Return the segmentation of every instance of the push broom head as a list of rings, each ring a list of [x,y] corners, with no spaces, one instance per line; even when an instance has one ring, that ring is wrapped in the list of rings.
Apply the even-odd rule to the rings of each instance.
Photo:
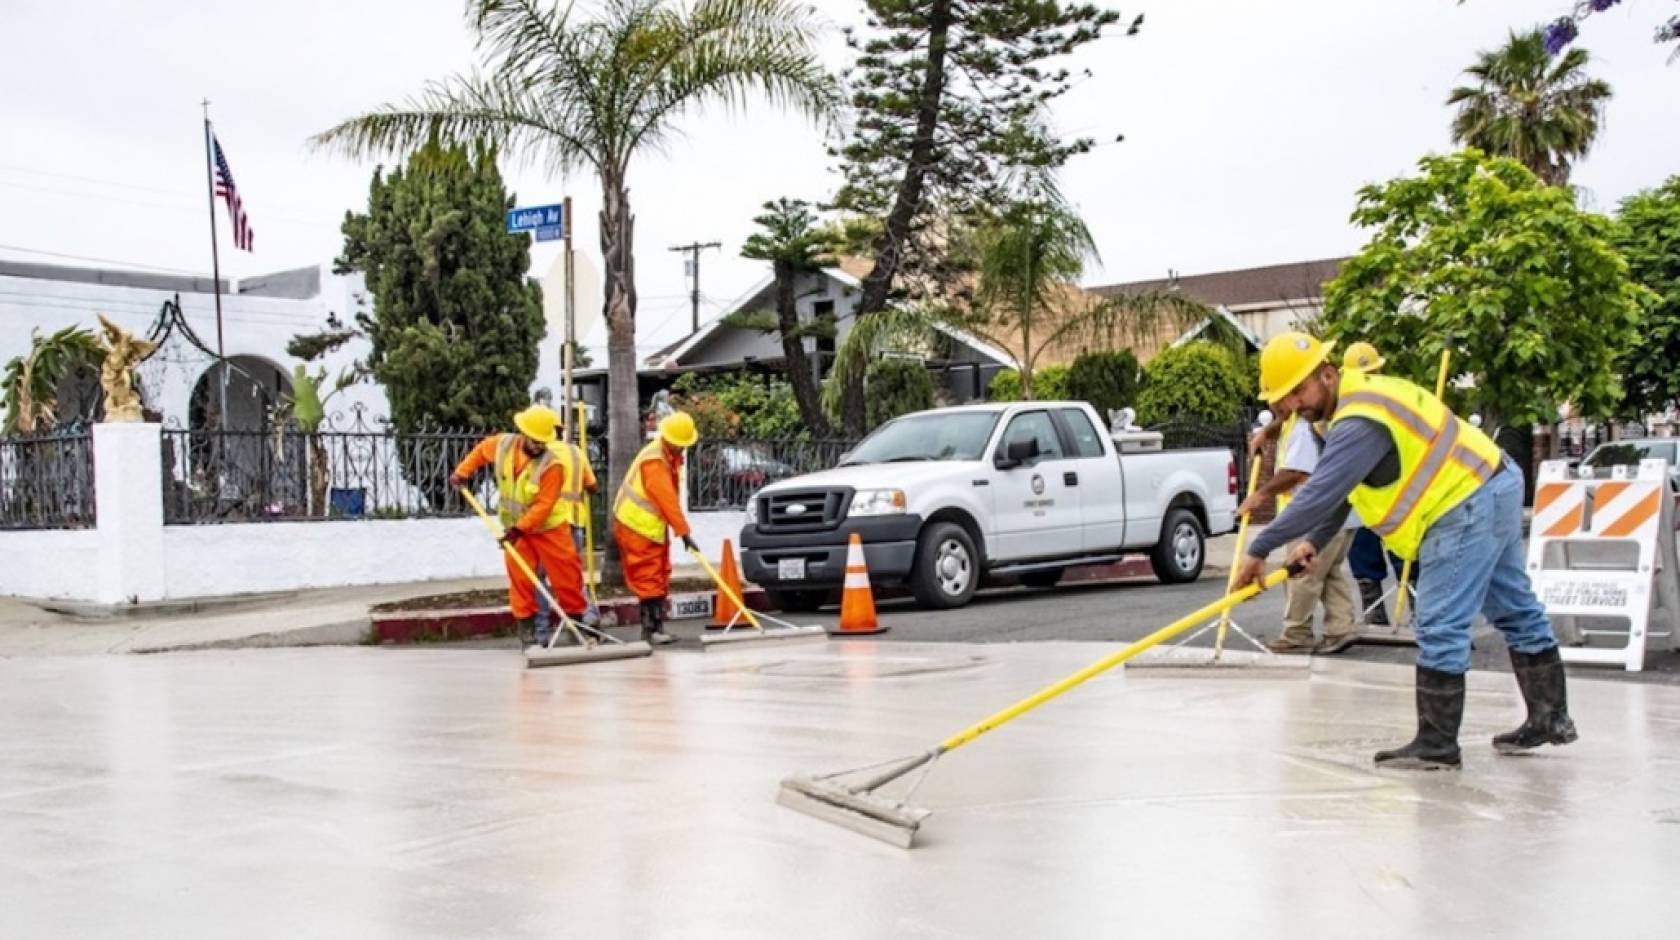
[[[1311,657],[1257,652],[1226,650],[1216,659],[1213,648],[1174,646],[1151,649],[1123,664],[1128,677],[1170,678],[1175,677],[1225,677],[1237,679],[1259,679],[1264,678],[1303,679],[1310,678],[1312,671]]]
[[[525,654],[527,668],[537,668],[578,664],[601,661],[642,657],[651,655],[653,649],[647,642],[638,641],[622,643],[599,643],[589,646],[560,646],[548,647],[537,645],[526,647]]]
[[[831,779],[797,776],[782,780],[778,801],[783,806],[904,849],[910,848],[921,823],[932,812],[872,794],[852,789]]]
[[[726,645],[737,646],[777,643],[782,641],[827,640],[828,634],[824,628],[818,626],[767,628],[761,632],[753,629],[735,629],[720,633],[701,636],[702,649],[707,649]]]

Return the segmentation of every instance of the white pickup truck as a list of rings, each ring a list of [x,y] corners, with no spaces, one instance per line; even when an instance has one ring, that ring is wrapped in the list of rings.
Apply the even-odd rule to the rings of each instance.
[[[1110,563],[1127,554],[1148,552],[1155,575],[1168,584],[1194,580],[1202,570],[1206,535],[1229,532],[1235,525],[1237,465],[1227,448],[1160,451],[1159,436],[1141,432],[1104,433],[1096,411],[1083,402],[1021,402],[954,407],[905,415],[878,428],[833,469],[779,481],[753,495],[741,539],[744,575],[769,591],[771,601],[785,610],[812,610],[830,601],[843,581],[850,535],[860,535],[873,583],[907,584],[924,607],[951,608],[968,604],[985,575],[1013,575],[1032,587],[1053,587],[1069,567]]]

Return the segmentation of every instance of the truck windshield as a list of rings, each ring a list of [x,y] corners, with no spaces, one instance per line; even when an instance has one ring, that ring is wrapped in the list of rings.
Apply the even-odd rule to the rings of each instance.
[[[1583,461],[1590,467],[1610,467],[1622,465],[1637,465],[1641,459],[1661,459],[1671,465],[1675,463],[1676,444],[1668,442],[1634,442],[1626,443],[1602,444]]]
[[[842,466],[923,460],[954,461],[978,460],[983,452],[999,417],[996,412],[932,413],[899,418],[878,429],[856,448]]]

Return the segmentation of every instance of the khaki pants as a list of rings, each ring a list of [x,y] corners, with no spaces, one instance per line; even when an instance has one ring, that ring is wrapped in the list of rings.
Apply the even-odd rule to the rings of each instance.
[[[1285,640],[1303,644],[1312,642],[1315,609],[1322,603],[1325,613],[1323,632],[1326,639],[1347,636],[1356,630],[1356,600],[1351,579],[1344,564],[1356,530],[1344,529],[1331,539],[1319,553],[1312,573],[1286,581],[1286,605],[1282,635]]]

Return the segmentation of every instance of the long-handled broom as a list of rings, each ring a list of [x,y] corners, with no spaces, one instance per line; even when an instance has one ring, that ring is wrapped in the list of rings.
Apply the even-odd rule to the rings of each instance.
[[[827,631],[819,626],[799,626],[765,614],[755,614],[735,591],[717,572],[703,553],[691,549],[690,554],[701,564],[718,588],[735,606],[738,612],[735,619],[720,633],[703,635],[701,639],[702,648],[728,644],[740,645],[751,643],[792,640],[828,639]],[[734,630],[742,618],[750,625],[751,630]],[[761,617],[777,626],[773,629],[766,629],[760,621]]]
[[[572,620],[523,557],[511,546],[502,541],[504,532],[499,523],[491,517],[468,489],[462,487],[461,494],[496,539],[506,554],[544,596],[568,633],[573,637],[577,645],[560,647],[554,645],[561,631],[554,630],[547,645],[530,647],[525,650],[527,668],[534,668],[646,656],[651,655],[653,647],[642,641],[626,642],[588,625]]]
[[[1189,629],[1255,596],[1263,589],[1261,585],[1250,585],[1183,617],[1128,646],[941,741],[926,752],[877,764],[818,776],[796,776],[782,780],[778,802],[790,808],[903,848],[910,848],[922,821],[932,812],[906,803],[920,783],[920,778],[900,800],[881,796],[875,791],[919,768],[928,768],[943,755],[1069,691],[1088,680]],[[1263,587],[1271,588],[1302,569],[1297,566],[1275,571],[1263,580]],[[839,778],[876,771],[856,784],[845,784]]]

